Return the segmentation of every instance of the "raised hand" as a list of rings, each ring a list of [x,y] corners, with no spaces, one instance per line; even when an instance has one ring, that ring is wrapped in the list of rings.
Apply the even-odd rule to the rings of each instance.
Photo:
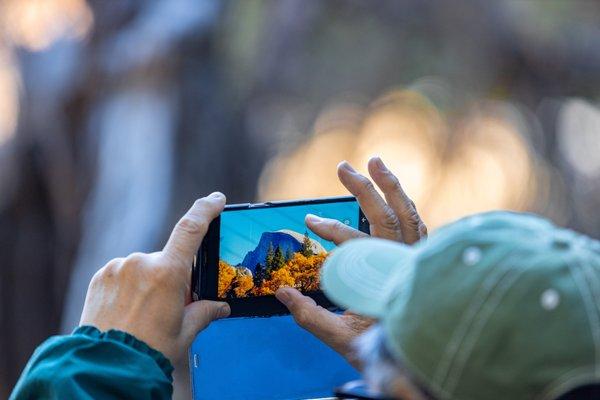
[[[379,194],[371,180],[357,172],[346,160],[338,165],[338,176],[343,185],[356,197],[370,225],[371,236],[412,244],[427,236],[427,229],[420,217],[413,202],[405,193],[397,177],[389,171],[381,159],[375,156],[368,163],[369,175],[384,194],[385,199]],[[372,324],[374,320],[349,312],[340,315],[333,313],[319,306],[309,297],[292,288],[281,288],[276,293],[276,297],[289,309],[297,323],[345,357],[350,363],[359,369],[352,347],[352,341]],[[309,214],[305,219],[307,226],[321,238],[340,244],[350,239],[367,236],[367,234],[350,227],[337,220],[324,218]]]
[[[190,290],[192,261],[208,228],[209,224],[224,209],[225,197],[222,193],[214,193],[209,196],[198,200],[176,225],[166,245],[162,251],[150,254],[134,253],[125,258],[118,258],[109,262],[95,274],[89,286],[81,318],[80,325],[92,325],[103,331],[113,329],[128,332],[161,352],[175,364],[183,357],[198,331],[204,329],[212,320],[229,316],[230,309],[227,303],[204,300],[192,303]]]

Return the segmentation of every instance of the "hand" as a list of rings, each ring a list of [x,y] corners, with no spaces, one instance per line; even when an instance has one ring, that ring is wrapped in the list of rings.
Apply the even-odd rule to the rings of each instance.
[[[379,157],[369,159],[368,166],[369,174],[384,194],[385,200],[380,196],[371,180],[355,171],[350,164],[345,161],[338,165],[338,176],[343,185],[356,197],[370,225],[370,231],[372,236],[408,244],[412,244],[427,236],[427,229],[417,212],[415,204],[405,193],[397,177],[387,168]],[[348,226],[337,220],[322,218],[309,214],[306,218],[306,225],[319,236],[336,244],[340,244],[350,239],[367,236],[366,234]]]
[[[302,295],[298,290],[288,287],[284,287],[276,290],[276,296],[289,310],[298,324],[343,356],[356,368],[360,369],[358,359],[355,355],[352,346],[353,340],[367,329],[375,320],[360,316],[347,311],[343,314],[336,314],[318,305],[312,298]]]
[[[208,301],[191,302],[191,268],[192,262],[211,221],[220,214],[225,204],[225,196],[220,193],[214,193],[209,196],[198,200],[176,225],[166,245],[162,251],[150,254],[134,253],[125,258],[118,258],[109,262],[94,275],[89,286],[81,318],[80,325],[92,325],[103,331],[115,329],[127,332],[163,353],[174,365],[180,360],[189,347],[197,332],[205,328],[212,320],[229,316],[230,309],[227,303]]]
[[[370,225],[371,235],[408,244],[414,243],[427,235],[427,229],[417,212],[415,205],[408,197],[402,188],[397,177],[386,168],[380,158],[376,157],[369,160],[368,166],[369,174],[385,196],[385,201],[379,194],[370,180],[357,172],[345,161],[338,165],[338,176],[343,185],[356,197]],[[374,320],[348,312],[341,315],[333,313],[319,306],[310,298],[291,288],[281,288],[276,293],[276,297],[289,309],[297,323],[345,357],[355,367],[360,368],[352,348],[352,341],[372,324]],[[353,238],[369,236],[336,220],[309,215],[305,217],[307,226],[320,237],[338,244]]]

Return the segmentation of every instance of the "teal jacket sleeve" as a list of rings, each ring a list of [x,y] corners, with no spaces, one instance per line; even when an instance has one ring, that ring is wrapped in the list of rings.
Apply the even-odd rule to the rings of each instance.
[[[151,348],[131,335],[121,331],[111,330],[104,332],[90,326],[78,327],[71,335],[52,337],[39,346],[35,351],[24,370],[11,395],[10,400],[38,399],[170,399],[172,395],[172,365],[161,353]]]

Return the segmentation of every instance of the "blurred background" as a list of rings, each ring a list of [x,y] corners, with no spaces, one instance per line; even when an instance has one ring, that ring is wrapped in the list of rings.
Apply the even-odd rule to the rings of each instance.
[[[0,9],[0,397],[6,397],[35,346],[52,334],[71,331],[77,323],[90,277],[109,259],[136,251],[159,250],[174,223],[196,198],[217,189],[227,194],[229,203],[345,194],[334,172],[337,163],[345,159],[363,171],[369,156],[380,155],[401,180],[430,229],[467,214],[492,209],[533,211],[598,239],[600,233],[600,1],[504,1],[236,0],[1,0]]]

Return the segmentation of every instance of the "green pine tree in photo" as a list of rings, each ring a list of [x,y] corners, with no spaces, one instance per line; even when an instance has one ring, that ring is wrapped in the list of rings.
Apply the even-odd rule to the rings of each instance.
[[[273,268],[271,269],[278,269],[282,267],[285,263],[285,258],[280,246],[277,246],[274,253],[273,262]]]
[[[267,269],[267,268],[259,263],[257,263],[253,277],[254,285],[256,287],[261,286],[264,280],[268,278]]]
[[[265,263],[265,268],[268,272],[269,271],[273,269],[274,255],[275,254],[272,242],[269,245],[267,252]]]
[[[311,240],[308,235],[308,231],[305,231],[304,237],[301,250],[301,254],[305,256],[305,257],[309,257],[314,255],[314,253],[312,250],[312,244]]]

